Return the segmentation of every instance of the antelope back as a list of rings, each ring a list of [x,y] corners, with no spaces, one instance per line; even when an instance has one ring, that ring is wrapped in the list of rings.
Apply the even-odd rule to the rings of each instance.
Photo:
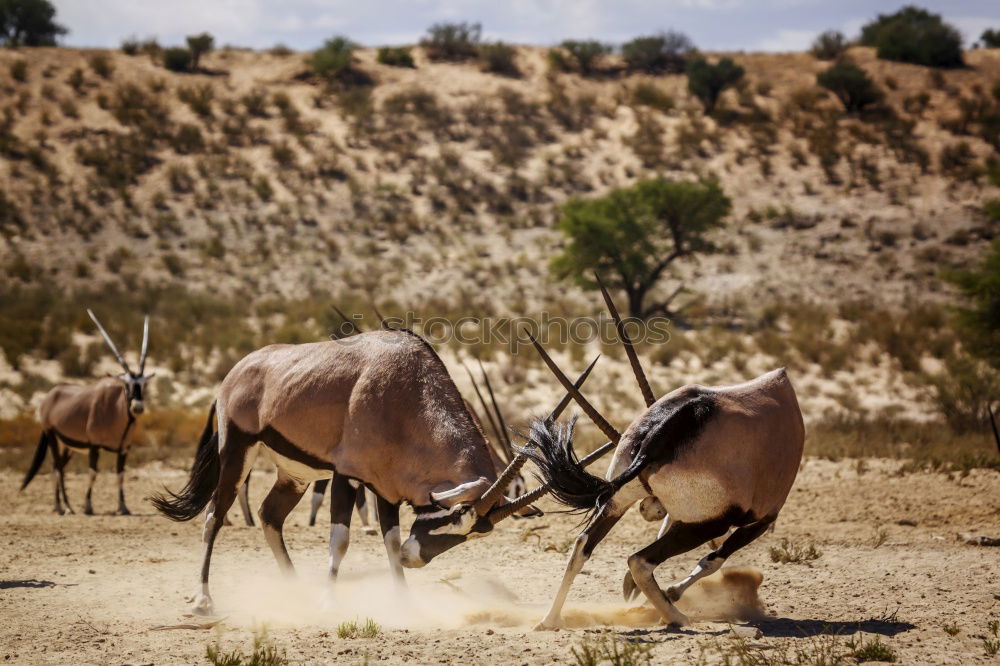
[[[252,353],[239,362],[225,378],[219,392],[220,413],[244,433],[258,434],[271,427],[304,459],[316,465],[331,465],[338,473],[365,481],[389,502],[408,501],[420,507],[431,503],[430,493],[454,487],[481,477],[493,482],[496,474],[485,437],[467,410],[459,392],[440,359],[422,339],[406,331],[383,330],[365,333],[339,340],[297,345],[272,345]]]

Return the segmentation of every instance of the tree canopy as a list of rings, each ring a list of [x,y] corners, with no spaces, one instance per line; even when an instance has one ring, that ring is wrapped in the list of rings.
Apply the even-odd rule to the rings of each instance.
[[[946,279],[958,287],[967,304],[957,310],[957,323],[962,334],[963,340],[972,353],[982,358],[995,368],[1000,369],[1000,239],[995,239],[986,252],[980,265],[971,269],[951,271],[945,274]]]
[[[731,208],[731,203],[715,180],[693,182],[657,179],[640,182],[631,187],[615,189],[603,197],[571,200],[562,206],[558,227],[567,237],[568,242],[562,253],[553,259],[551,268],[560,278],[573,280],[585,288],[596,288],[592,272],[599,271],[608,286],[624,290],[628,296],[630,316],[646,318],[658,312],[671,316],[670,303],[681,290],[678,286],[670,296],[647,305],[646,298],[677,260],[698,253],[715,251],[715,246],[708,237],[710,231],[722,225]]]
[[[688,61],[686,68],[688,79],[688,87],[691,93],[698,97],[703,103],[705,114],[712,113],[722,92],[728,88],[733,86],[743,78],[745,70],[729,58],[724,58],[714,65],[702,58],[696,58]]]
[[[57,37],[67,33],[67,29],[54,21],[56,11],[50,0],[0,0],[0,44],[7,46],[50,46],[55,45]]]
[[[961,67],[964,63],[962,55],[962,35],[956,28],[942,20],[941,16],[911,5],[904,7],[893,14],[880,15],[874,20],[863,27],[860,39],[862,45],[876,47],[878,58],[935,67]]]

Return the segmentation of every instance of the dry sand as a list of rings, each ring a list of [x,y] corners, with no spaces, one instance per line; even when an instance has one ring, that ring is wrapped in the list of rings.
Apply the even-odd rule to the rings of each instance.
[[[25,492],[17,493],[20,474],[0,472],[0,496],[5,512],[0,561],[0,653],[9,664],[203,664],[205,645],[219,638],[224,649],[249,648],[253,628],[263,626],[294,663],[392,663],[541,664],[574,662],[571,648],[610,622],[617,635],[651,644],[653,663],[692,663],[713,646],[730,644],[726,622],[700,621],[679,631],[658,627],[651,612],[620,602],[620,589],[627,556],[653,539],[657,527],[632,512],[599,548],[573,587],[566,615],[573,628],[555,632],[531,631],[558,585],[565,559],[563,552],[576,532],[574,517],[553,513],[532,521],[509,521],[488,537],[456,548],[421,570],[407,571],[410,595],[398,596],[388,579],[381,540],[355,528],[336,591],[331,594],[323,578],[327,529],[306,527],[307,501],[291,515],[285,532],[300,575],[294,582],[281,578],[258,528],[226,527],[220,535],[213,564],[212,592],[224,620],[215,630],[150,630],[157,626],[187,623],[185,597],[194,592],[200,549],[200,524],[174,524],[154,514],[141,498],[164,484],[180,486],[182,473],[155,464],[127,473],[134,517],[53,515],[50,478],[41,474]],[[1000,526],[1000,472],[975,471],[963,478],[938,474],[894,475],[899,461],[871,462],[861,476],[854,462],[807,461],[776,529],[731,559],[730,565],[757,569],[764,575],[760,593],[768,616],[753,622],[764,634],[755,644],[808,646],[830,634],[881,636],[908,663],[947,664],[993,663],[982,646],[989,619],[1000,618],[1000,549],[964,545],[955,538],[958,531],[997,536]],[[818,546],[823,554],[808,565],[772,563],[767,550],[784,539]],[[380,624],[384,633],[375,639],[338,639],[339,622],[370,617]],[[700,554],[692,553],[662,565],[658,573],[661,587],[685,575]],[[94,506],[101,513],[115,506],[113,478],[105,474],[98,481]],[[86,476],[76,473],[67,480],[76,509],[81,508]],[[262,498],[270,473],[258,472],[251,492],[254,503]],[[709,612],[709,597],[687,599],[687,612]],[[954,623],[962,632],[950,637],[942,626]]]

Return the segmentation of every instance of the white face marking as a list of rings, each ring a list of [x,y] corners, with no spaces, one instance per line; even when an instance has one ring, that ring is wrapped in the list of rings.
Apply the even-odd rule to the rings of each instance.
[[[463,504],[458,504],[453,507],[432,512],[422,513],[418,515],[417,519],[424,519],[439,518],[452,515],[466,506]]]
[[[457,505],[456,508],[469,509],[460,514],[459,519],[457,523],[448,523],[437,528],[429,530],[428,534],[437,536],[446,534],[463,535],[469,534],[476,521],[477,517],[468,505]]]

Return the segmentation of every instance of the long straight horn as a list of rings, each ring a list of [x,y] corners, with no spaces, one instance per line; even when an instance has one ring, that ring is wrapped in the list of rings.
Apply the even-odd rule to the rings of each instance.
[[[88,308],[87,310],[88,314],[95,324],[116,358],[125,371],[129,374],[132,372],[108,334],[105,330],[92,310]]]
[[[502,446],[506,452],[508,461],[512,461],[514,457],[514,453],[512,444],[506,424],[499,406],[497,402],[488,376],[480,360],[479,365],[487,391],[491,399],[492,405],[497,419],[498,427],[500,434],[500,441]]]
[[[562,372],[529,331],[524,329],[532,344],[545,363],[587,415],[610,440],[616,443],[620,440],[621,435],[586,399]]]
[[[144,319],[143,334],[140,356],[138,367],[138,373],[141,377],[144,373],[144,368],[148,352],[149,332],[149,317],[147,314]]]
[[[556,421],[573,398],[571,393],[567,392],[545,420]],[[578,378],[574,385],[579,390],[586,380],[600,358],[599,354]]]
[[[479,401],[488,421],[492,431],[499,441],[501,436],[498,431],[498,427],[488,406],[472,373],[467,366],[463,364],[463,368],[466,370]],[[510,463],[512,458],[506,457],[505,462]],[[500,449],[503,449],[502,444]]]
[[[524,454],[518,452],[513,458],[509,464],[494,483],[482,496],[475,504],[477,515],[484,515],[484,511],[489,511],[497,502],[509,483],[513,480],[528,459]],[[569,401],[573,396],[573,392],[568,392],[567,394],[550,414],[547,419],[555,420],[565,408]],[[584,384],[594,366],[600,357],[598,356],[578,378],[575,384],[571,385],[578,392],[579,388]],[[598,451],[598,457],[606,452],[614,444],[610,443]],[[615,432],[614,443],[617,443],[619,437]],[[510,505],[506,505],[496,510],[499,511],[505,509]],[[470,373],[466,367],[466,370],[472,379],[471,371]],[[476,387],[477,394],[479,394],[478,387]],[[473,378],[473,384],[475,387],[475,381]],[[511,515],[508,512],[505,517]],[[490,514],[492,517],[493,513],[491,510]],[[482,397],[480,394],[480,399],[482,402]]]
[[[362,330],[355,322],[352,318],[348,318],[336,305],[332,305],[334,311],[346,322],[350,324],[353,330],[357,333],[363,332]]]
[[[380,312],[374,302],[372,304],[372,308],[374,312],[380,323],[381,328],[385,329],[389,329],[386,319]]]
[[[508,503],[489,511],[488,518],[494,525],[517,512],[524,507],[539,499],[550,491],[549,484],[543,484],[537,488],[519,497]],[[615,442],[607,442],[580,461],[581,466],[585,467],[616,447]]]
[[[618,336],[623,344],[631,366],[639,386],[647,407],[651,406],[656,400],[642,368],[632,342],[623,323],[619,313],[612,299],[600,278],[599,274],[595,271],[594,275],[610,313],[615,323]]]
[[[992,408],[989,404],[988,409],[992,428],[999,453],[1000,451],[1000,430],[999,432]]]

